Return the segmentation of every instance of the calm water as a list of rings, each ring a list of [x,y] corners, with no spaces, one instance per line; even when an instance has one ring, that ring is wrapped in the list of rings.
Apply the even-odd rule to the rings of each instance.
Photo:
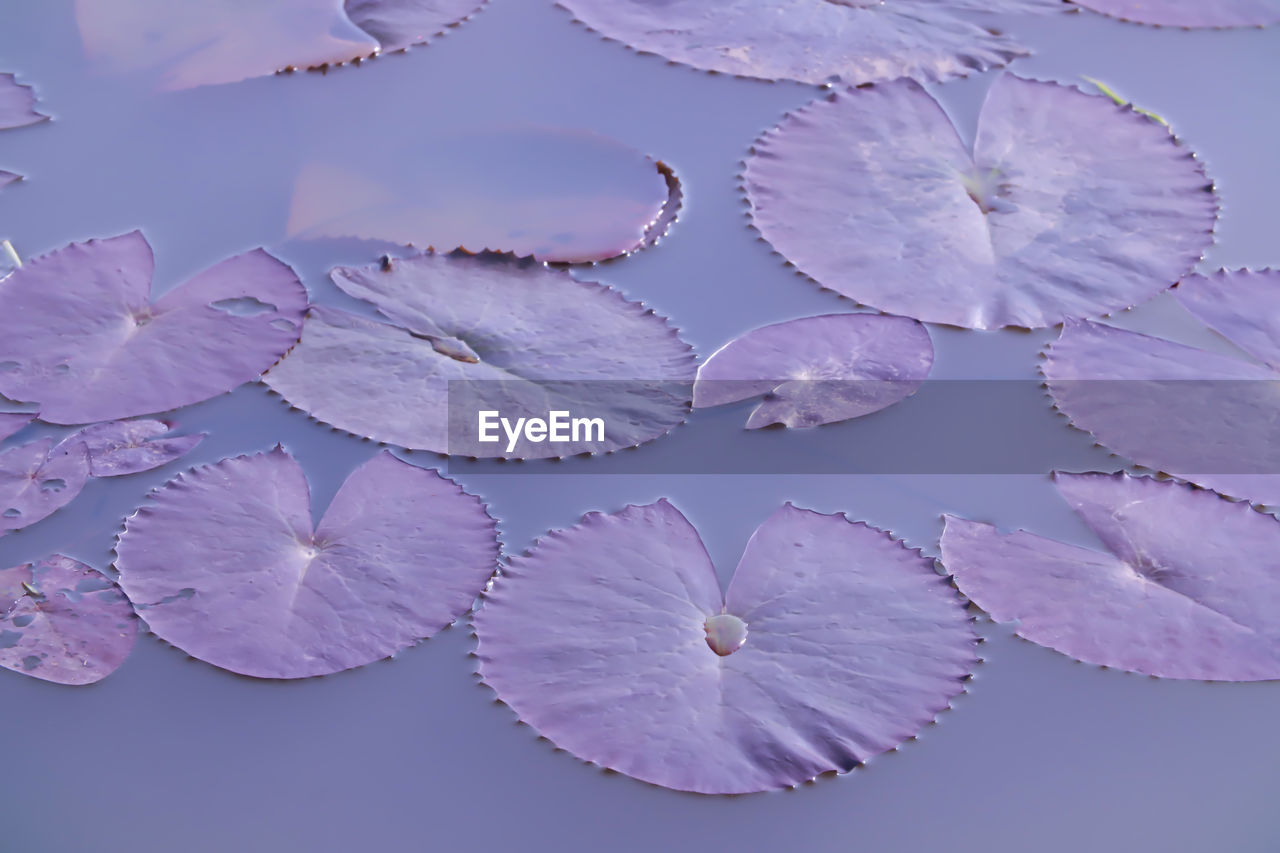
[[[408,850],[660,850],[963,851],[1071,853],[1078,850],[1260,853],[1279,849],[1280,686],[1164,682],[1080,665],[983,623],[985,663],[956,707],[914,742],[852,774],[790,792],[729,799],[682,795],[595,770],[540,740],[474,678],[469,631],[460,625],[389,663],[297,684],[235,678],[145,636],[122,669],[97,686],[72,690],[0,672],[0,716],[9,749],[0,796],[0,851],[43,853]],[[87,74],[69,2],[4,0],[0,67],[37,84],[53,123],[0,135],[0,165],[29,179],[0,193],[0,232],[28,257],[76,240],[142,227],[157,250],[157,293],[225,257],[262,244],[298,268],[317,302],[351,304],[322,275],[329,265],[373,260],[362,243],[288,240],[289,211],[297,175],[313,160],[403,158],[412,141],[499,125],[565,126],[602,132],[673,165],[685,183],[682,218],[659,247],[575,273],[609,283],[671,317],[704,357],[734,335],[768,322],[851,307],[796,275],[748,228],[736,174],[751,139],[817,90],[703,74],[603,41],[544,0],[502,0],[433,46],[351,68],[152,96],[121,80]],[[650,445],[604,477],[591,465],[553,476],[456,471],[466,487],[488,499],[507,547],[519,551],[546,528],[572,525],[582,512],[669,497],[697,524],[725,578],[751,532],[782,500],[868,520],[933,553],[944,511],[1086,544],[1094,541],[1041,475],[677,475],[682,456],[714,430],[799,472],[873,441],[894,411],[806,435],[738,434],[747,406],[699,413],[689,435]],[[1076,82],[1087,73],[1168,119],[1218,179],[1224,207],[1218,242],[1206,266],[1275,264],[1280,189],[1273,148],[1280,129],[1280,30],[1188,33],[1147,29],[1084,15],[1002,21],[1038,51],[1016,67],[1024,74]],[[318,516],[342,480],[377,447],[314,423],[255,384],[174,415],[181,429],[211,433],[184,465],[285,444],[309,472]],[[11,565],[57,551],[105,568],[121,519],[176,468],[90,485],[73,505],[40,525],[0,540],[0,564]],[[1034,378],[1037,352],[1055,333],[932,331],[938,352],[935,378]],[[1167,299],[1124,316],[1125,326],[1229,351]],[[1118,465],[1055,418],[1026,420],[1075,467]],[[963,131],[971,134],[989,75],[937,90]]]

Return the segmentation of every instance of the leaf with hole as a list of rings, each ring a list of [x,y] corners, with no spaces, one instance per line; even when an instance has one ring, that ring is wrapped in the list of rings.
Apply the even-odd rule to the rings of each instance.
[[[88,453],[82,442],[56,446],[53,438],[45,438],[0,452],[0,535],[35,524],[67,504],[79,494],[90,475]]]

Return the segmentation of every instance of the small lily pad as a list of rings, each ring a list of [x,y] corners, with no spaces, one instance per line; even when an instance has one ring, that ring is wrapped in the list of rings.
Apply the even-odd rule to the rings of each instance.
[[[0,452],[0,535],[35,524],[67,504],[79,494],[90,474],[88,454],[84,444],[77,442],[55,447],[53,438],[46,438]]]

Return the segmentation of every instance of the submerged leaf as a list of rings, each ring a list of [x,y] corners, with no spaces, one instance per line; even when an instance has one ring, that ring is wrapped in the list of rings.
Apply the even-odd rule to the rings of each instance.
[[[163,466],[183,456],[202,441],[204,434],[165,437],[171,427],[159,420],[142,419],[97,424],[78,431],[63,441],[60,446],[82,443],[88,452],[91,475],[95,477],[112,477],[142,472]]]
[[[232,458],[185,473],[154,492],[147,503],[128,519],[116,547],[120,584],[152,632],[196,658],[240,674],[266,678],[297,678],[330,674],[386,658],[445,628],[470,606],[496,567],[498,551],[495,525],[482,502],[436,472],[409,465],[384,452],[358,468],[341,487],[317,527],[313,528],[308,484],[299,464],[281,448],[273,452]]]
[[[0,535],[29,526],[43,519],[67,504],[79,494],[90,474],[87,451],[82,442],[55,446],[53,438],[44,438],[0,453]]]
[[[0,73],[0,130],[26,126],[49,120],[49,116],[41,114],[35,109],[36,97],[30,86],[18,83],[13,73]],[[11,173],[0,173],[6,175]]]
[[[1069,323],[1047,351],[1042,370],[1055,405],[1079,428],[1091,433],[1102,445],[1149,468],[1174,475],[1239,498],[1280,507],[1280,301],[1280,271],[1222,271],[1212,276],[1190,275],[1173,291],[1182,304],[1215,330],[1258,359],[1262,364],[1096,323]]]
[[[702,69],[762,79],[788,79],[817,84],[838,80],[854,85],[908,77],[936,82],[1003,65],[1030,52],[1007,36],[957,14],[969,12],[1007,13],[1054,11],[1065,8],[1054,0],[889,0],[663,0],[560,0],[560,4],[593,30],[641,51],[656,53],[671,60]]]
[[[1280,679],[1280,521],[1213,493],[1176,483],[1105,474],[1056,475],[1058,490],[1102,541],[1108,552],[1066,544],[1021,531],[1002,536],[994,526],[948,517],[941,544],[943,561],[963,593],[999,622],[1017,620],[1017,635],[1083,661],[1159,677],[1231,681]]]
[[[1094,11],[1133,22],[1153,25],[1189,28],[1221,28],[1263,26],[1280,22],[1280,0],[1069,0],[1075,4]]]
[[[959,694],[975,660],[975,638],[959,599],[929,561],[873,527],[785,505],[753,534],[725,596],[696,529],[666,500],[610,514],[590,513],[576,527],[548,534],[526,555],[505,568],[474,618],[481,677],[521,718],[553,743],[581,758],[658,785],[703,793],[744,793],[797,785],[823,773],[848,770],[912,737]]]
[[[255,379],[297,342],[307,293],[291,268],[259,249],[225,260],[150,303],[153,251],[139,231],[117,237],[72,245],[33,260],[0,282],[0,297],[10,309],[0,315],[0,393],[12,399],[38,403],[43,421],[63,424],[92,423],[169,410],[213,397]],[[252,297],[271,307],[265,312],[245,317],[216,307],[221,300]]]
[[[321,306],[311,309],[299,345],[263,379],[290,403],[332,426],[379,441],[446,454],[486,457],[541,458],[620,449],[655,439],[683,421],[688,409],[688,386],[695,370],[693,353],[663,318],[602,285],[574,280],[567,272],[504,256],[425,253],[380,266],[334,269],[332,279],[344,292],[373,304],[389,324]],[[503,412],[503,417],[543,417],[557,409],[605,421],[603,441],[522,443],[514,450],[504,450],[504,443],[477,444],[475,413],[484,408]]]
[[[41,561],[0,570],[0,666],[47,681],[70,685],[83,685],[97,682],[114,672],[130,653],[137,633],[137,623],[125,597],[111,580],[89,566],[59,554]]]
[[[382,52],[388,52],[427,42],[431,38],[464,21],[482,8],[488,0],[345,0],[344,9],[349,19],[362,30],[377,40]]]
[[[745,183],[754,224],[781,254],[825,287],[890,313],[971,328],[1051,326],[1069,317],[1095,316],[1134,305],[1171,286],[1195,264],[1210,243],[1217,210],[1214,190],[1194,157],[1163,126],[1102,96],[1006,74],[993,84],[982,111],[973,155],[967,151],[943,110],[918,84],[908,81],[839,92],[792,115],[758,141],[746,164]]]
[[[758,328],[725,345],[700,366],[694,388],[694,408],[715,406],[766,395],[749,417],[746,428],[753,429],[779,423],[791,428],[815,426],[859,417],[890,406],[913,394],[928,376],[934,357],[931,339],[923,324],[905,318],[871,314],[833,314],[794,320]]]
[[[604,260],[644,248],[663,236],[679,205],[679,184],[668,168],[631,147],[591,132],[525,127],[414,139],[387,154],[339,164],[314,162],[304,167],[297,181],[288,223],[290,237],[356,237],[448,251],[454,249],[506,251],[544,261],[577,263]]]

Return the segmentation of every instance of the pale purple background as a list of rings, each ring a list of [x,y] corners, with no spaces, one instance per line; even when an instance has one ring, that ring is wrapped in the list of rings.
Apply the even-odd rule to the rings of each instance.
[[[39,853],[171,853],[454,849],[528,851],[783,850],[894,853],[905,851],[1269,853],[1279,848],[1280,684],[1218,685],[1158,681],[1085,666],[984,625],[986,661],[955,710],[905,748],[851,774],[791,792],[736,798],[685,796],[598,771],[540,741],[474,679],[468,631],[458,626],[391,662],[324,679],[275,684],[230,676],[145,636],[119,672],[95,688],[62,688],[0,671],[0,716],[7,756],[0,791],[0,850]],[[752,138],[817,93],[809,87],[746,81],[696,72],[604,42],[543,0],[502,0],[436,45],[349,71],[271,78],[153,98],[84,72],[68,0],[0,2],[0,66],[37,85],[54,123],[0,134],[0,166],[29,177],[0,193],[0,232],[28,256],[80,239],[143,227],[158,251],[158,291],[235,252],[280,241],[294,172],[315,146],[377,156],[378,134],[425,135],[438,129],[521,121],[592,127],[670,161],[685,180],[687,206],[674,233],[656,249],[579,274],[601,278],[673,317],[703,355],[755,325],[850,307],[795,275],[748,229],[735,173]],[[1225,209],[1211,265],[1279,264],[1280,178],[1274,151],[1280,124],[1280,31],[1163,32],[1084,15],[1000,21],[1038,50],[1019,71],[1070,82],[1095,75],[1171,121],[1219,180]],[[785,498],[822,511],[844,510],[933,551],[944,511],[1088,544],[1094,541],[1042,476],[583,476],[473,475],[464,484],[489,500],[508,548],[522,549],[546,527],[572,525],[581,513],[669,496],[699,526],[722,573],[732,569],[750,532]],[[312,423],[255,385],[177,414],[181,429],[212,431],[186,465],[285,443],[308,470],[320,512],[346,475],[378,448]],[[67,511],[0,542],[0,562],[7,566],[58,550],[102,568],[123,516],[179,466],[115,481],[94,481]],[[1030,378],[1049,331],[984,333],[934,329],[938,377]],[[283,247],[319,301],[341,302],[321,273],[331,264],[367,262],[360,246]],[[1167,297],[1125,318],[1126,326],[1225,349]],[[937,89],[965,132],[971,133],[986,77]],[[859,445],[857,422],[823,429],[833,452]],[[739,430],[752,403],[698,414]],[[672,471],[676,442],[644,449]],[[786,434],[764,432],[769,452],[787,454]]]

